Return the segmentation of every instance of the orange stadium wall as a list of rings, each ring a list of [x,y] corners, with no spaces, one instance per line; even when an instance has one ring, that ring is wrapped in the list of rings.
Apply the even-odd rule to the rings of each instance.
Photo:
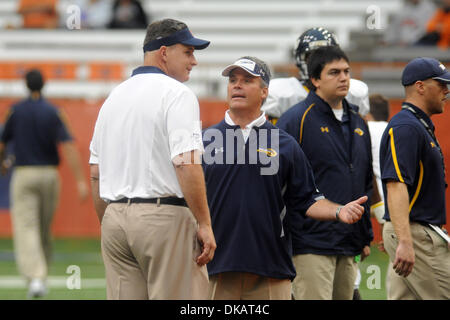
[[[75,178],[63,156],[59,170],[61,178],[61,195],[59,205],[56,211],[52,227],[52,232],[55,237],[98,237],[100,234],[100,225],[94,210],[93,203],[91,199],[82,203],[78,200],[78,196],[75,184]],[[51,102],[63,109],[69,119],[70,129],[75,139],[80,154],[86,179],[89,179],[89,146],[98,112],[104,100],[91,101],[67,99],[51,99]],[[202,118],[202,124],[204,128],[216,123],[222,119],[227,108],[225,102],[209,100],[200,102]],[[8,210],[0,210],[0,237],[10,237],[12,233],[10,215]],[[18,101],[18,99],[0,99],[0,119],[4,119],[7,111],[14,102]]]
[[[55,237],[100,237],[100,225],[94,210],[93,203],[91,199],[81,203],[78,199],[74,178],[64,158],[62,158],[60,173],[62,182],[60,202],[52,226],[52,232]],[[63,109],[69,118],[70,128],[75,138],[77,146],[80,152],[86,180],[89,176],[89,145],[98,112],[103,100],[92,101],[67,99],[53,99],[52,102]],[[204,129],[222,120],[227,107],[225,101],[209,100],[200,100],[200,107],[201,118]],[[434,116],[433,120],[436,126],[436,133],[442,147],[446,162],[446,166],[450,169],[450,125],[450,110],[441,115]],[[12,233],[10,215],[8,210],[0,210],[0,237],[10,237]],[[16,99],[0,99],[0,119],[4,119],[5,113]],[[391,100],[391,117],[401,109],[401,100]],[[378,225],[373,219],[375,241],[380,241],[380,230]],[[450,204],[447,200],[447,220],[449,221]],[[447,199],[450,195],[447,189]]]

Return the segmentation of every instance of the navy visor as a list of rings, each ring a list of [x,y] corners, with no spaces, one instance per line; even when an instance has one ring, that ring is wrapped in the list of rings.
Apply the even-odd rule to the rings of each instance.
[[[183,29],[178,31],[174,33],[169,36],[153,40],[147,43],[143,48],[144,52],[149,51],[157,50],[162,46],[170,46],[179,43],[189,46],[193,46],[195,49],[199,50],[204,49],[209,46],[210,42],[206,40],[195,38],[187,27]]]

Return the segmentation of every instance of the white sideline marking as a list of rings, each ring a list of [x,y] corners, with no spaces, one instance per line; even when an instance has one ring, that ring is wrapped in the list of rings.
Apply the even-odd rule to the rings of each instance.
[[[0,289],[18,289],[27,288],[27,284],[26,280],[22,277],[18,276],[0,276]],[[88,278],[86,279],[81,279],[81,289],[104,288],[106,287],[106,280],[102,278]],[[67,288],[67,276],[51,276],[47,278],[47,284],[49,288]]]

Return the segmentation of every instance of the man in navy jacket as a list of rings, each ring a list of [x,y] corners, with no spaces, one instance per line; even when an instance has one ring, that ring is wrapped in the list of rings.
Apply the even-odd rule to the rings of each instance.
[[[255,57],[243,57],[225,69],[222,74],[229,77],[228,86],[228,102],[230,108],[225,115],[225,120],[206,130],[203,135],[205,150],[203,161],[207,190],[208,203],[210,208],[213,230],[218,244],[214,259],[207,265],[210,278],[210,299],[291,299],[291,282],[296,274],[292,259],[290,216],[308,216],[322,220],[340,220],[345,223],[353,223],[359,220],[364,210],[362,205],[368,197],[362,197],[343,206],[327,201],[317,189],[311,169],[307,159],[294,139],[268,122],[260,108],[268,93],[268,85],[270,78],[270,71],[265,63]]]
[[[383,134],[380,146],[380,161],[386,210],[384,217],[386,221],[383,231],[383,239],[395,272],[388,273],[390,288],[387,294],[389,300],[450,300],[450,260],[449,239],[442,228],[446,222],[446,201],[445,196],[447,186],[443,153],[435,134],[435,127],[431,119],[432,115],[443,113],[449,92],[450,76],[444,65],[434,58],[420,57],[409,62],[402,73],[402,84],[405,89],[405,100],[400,111],[390,121]]]
[[[358,114],[358,107],[347,102],[344,97],[348,94],[350,75],[349,60],[343,51],[337,47],[327,46],[314,51],[308,61],[310,92],[305,100],[293,106],[279,119],[277,126],[292,135],[301,147],[311,164],[318,187],[327,199],[340,203],[345,203],[362,196],[370,194],[372,187],[372,165],[370,136],[367,125]],[[368,205],[366,203],[363,218],[355,225],[346,225],[331,221],[324,222],[295,216],[293,237],[294,263],[297,270],[297,276],[293,283],[295,299],[347,299],[351,300],[353,296],[353,287],[357,271],[357,258],[360,254],[364,257],[371,253],[369,246],[373,236]]]

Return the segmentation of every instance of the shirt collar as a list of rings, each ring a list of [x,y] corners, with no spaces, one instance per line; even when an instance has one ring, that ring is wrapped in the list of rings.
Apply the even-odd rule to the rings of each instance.
[[[132,75],[133,76],[137,75],[138,74],[152,73],[156,73],[165,74],[162,70],[157,67],[153,66],[141,66],[133,70]]]
[[[263,110],[262,113],[258,118],[254,120],[250,123],[246,125],[245,129],[251,129],[254,127],[261,127],[266,122],[266,118],[265,113]],[[225,123],[231,126],[236,126],[236,125],[229,115],[229,110],[227,110],[225,114]]]

